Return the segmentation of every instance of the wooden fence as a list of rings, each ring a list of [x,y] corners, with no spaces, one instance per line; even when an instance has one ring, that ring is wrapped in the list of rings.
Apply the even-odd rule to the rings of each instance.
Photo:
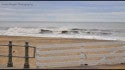
[[[12,41],[8,41],[10,42],[6,45],[0,45],[0,46],[4,46],[8,47],[8,55],[1,55],[0,53],[0,57],[8,57],[7,67],[13,67],[13,63],[12,59],[14,59],[11,57],[24,58],[25,58],[24,68],[30,68],[29,59],[30,58],[35,58],[36,60],[36,66],[39,68],[51,68],[66,67],[77,66],[90,65],[94,65],[111,64],[115,64],[124,63],[125,61],[125,42],[116,42],[118,41],[110,42],[92,42],[80,43],[64,44],[54,44],[38,46],[37,47],[29,46],[28,42],[25,42],[25,46],[17,45],[12,44]],[[24,47],[25,49],[25,55],[24,57],[20,56],[14,56],[12,53],[13,46],[20,47]],[[33,57],[29,57],[28,52],[29,54],[29,48],[34,48],[34,55]]]
[[[49,68],[66,67],[76,66],[89,65],[96,65],[109,64],[113,64],[124,63],[125,61],[125,43],[123,42],[119,42],[113,41],[115,42],[97,42],[81,43],[65,44],[57,44],[45,45],[36,47],[36,55],[35,53],[36,57],[35,56],[36,60],[36,64],[38,68]],[[92,48],[89,48],[90,47]]]

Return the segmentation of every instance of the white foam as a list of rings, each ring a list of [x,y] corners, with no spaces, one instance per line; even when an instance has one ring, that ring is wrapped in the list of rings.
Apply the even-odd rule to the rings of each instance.
[[[52,37],[67,38],[77,38],[88,39],[92,39],[107,40],[120,40],[125,41],[125,37],[115,36],[111,36],[105,35],[107,36],[99,35],[94,35],[90,34],[92,35],[84,34],[61,34],[61,31],[64,30],[68,30],[68,28],[52,28],[47,30],[49,30],[53,31],[53,33],[45,34],[41,34],[39,33],[41,28],[23,28],[13,27],[15,28],[9,28],[9,29],[5,31],[6,30],[2,31],[0,29],[0,35],[16,36],[27,36],[42,37]],[[42,29],[46,29],[48,28],[42,28]]]

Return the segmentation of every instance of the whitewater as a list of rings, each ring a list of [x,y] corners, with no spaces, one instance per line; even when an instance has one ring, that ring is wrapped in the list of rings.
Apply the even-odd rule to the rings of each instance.
[[[106,40],[116,40],[125,41],[125,35],[124,30],[119,30],[119,31],[117,30],[113,30],[107,29],[103,30],[105,29],[100,30],[102,29],[87,29],[71,28],[62,28],[54,27],[56,28],[52,27],[48,27],[50,28],[44,27],[44,28],[42,27],[38,28],[28,27],[30,28],[22,27],[9,27],[8,29],[4,29],[2,30],[1,28],[0,33],[0,35],[9,36],[26,36],[41,37],[50,37],[65,38],[72,38],[87,39],[91,39]]]
[[[9,36],[25,36],[42,37],[50,37],[67,38],[74,38],[87,39],[91,39],[108,40],[118,40],[125,41],[125,22],[50,22],[34,21],[0,21],[0,35]]]

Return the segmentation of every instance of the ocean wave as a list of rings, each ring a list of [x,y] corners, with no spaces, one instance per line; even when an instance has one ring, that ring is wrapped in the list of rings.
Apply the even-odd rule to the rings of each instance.
[[[54,37],[69,38],[76,38],[91,39],[95,39],[110,40],[124,40],[125,42],[125,38],[124,36],[122,37],[119,35],[118,37],[119,32],[113,31],[114,30],[109,30],[93,29],[87,29],[71,28],[63,28],[65,27],[61,28],[54,28],[54,27],[52,28],[48,27],[50,28],[44,27],[46,28],[27,28],[17,27],[13,27],[15,28],[10,28],[6,30],[2,31],[1,29],[0,31],[0,35],[16,36],[27,36],[42,37]]]

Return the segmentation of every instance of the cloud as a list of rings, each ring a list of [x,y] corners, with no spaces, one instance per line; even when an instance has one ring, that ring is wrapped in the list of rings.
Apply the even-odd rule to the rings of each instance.
[[[125,17],[125,12],[112,12],[112,14],[119,15],[124,15]]]
[[[72,7],[75,3],[74,3],[70,6],[65,7],[61,8],[52,8],[52,10],[50,4],[51,5],[55,4],[54,3],[52,4],[51,2],[47,3],[46,1],[46,4],[43,4],[49,6],[50,8],[44,9],[46,8],[41,7],[41,9],[39,8],[28,8],[30,9],[21,8],[17,9],[13,8],[6,8],[0,7],[0,21],[16,21],[14,20],[19,21],[67,21],[71,22],[69,21],[78,22],[102,22],[100,21],[105,22],[125,22],[125,18],[124,14],[125,16],[125,11],[124,9],[125,5],[123,5],[124,4],[120,2],[118,3],[114,2],[116,3],[109,2],[114,5],[111,6],[111,7],[109,6],[109,9],[106,5],[110,5],[109,3],[107,4],[107,2],[104,4],[102,5],[97,3],[104,3],[102,2],[92,2],[87,5],[89,6],[84,7],[82,6],[76,5]],[[115,5],[122,6],[122,9],[121,10],[116,6]],[[105,6],[103,7],[97,7],[100,6],[98,5]],[[83,2],[79,3],[82,5],[84,5],[82,4]],[[93,7],[89,5],[94,5]],[[113,9],[110,10],[110,8],[113,8]],[[57,4],[57,5],[61,6],[58,4]],[[41,4],[40,2],[39,4]],[[85,4],[87,3],[83,3]],[[120,5],[121,3],[122,5]],[[97,4],[98,6],[96,6]]]

